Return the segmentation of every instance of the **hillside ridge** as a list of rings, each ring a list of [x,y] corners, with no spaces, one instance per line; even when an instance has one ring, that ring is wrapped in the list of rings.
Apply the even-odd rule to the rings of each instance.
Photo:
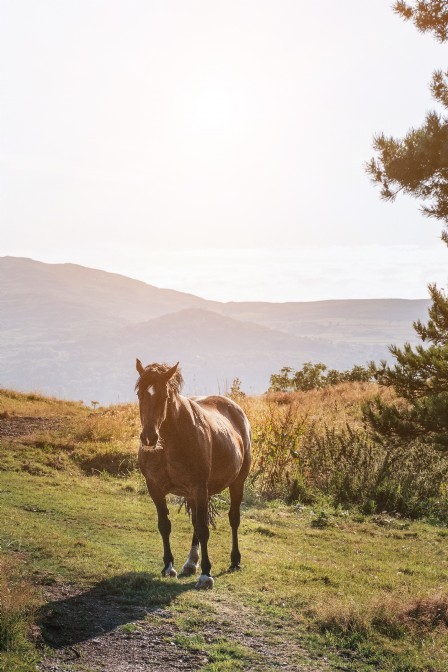
[[[298,368],[306,361],[322,361],[333,368],[344,369],[373,359],[388,358],[388,344],[413,340],[412,321],[425,318],[429,300],[387,299],[345,300],[310,302],[217,302],[175,290],[159,288],[123,275],[73,264],[49,264],[31,259],[0,256],[0,385],[25,390],[38,390],[51,395],[110,403],[133,399],[134,363],[136,355],[146,361],[181,361],[187,390],[193,393],[210,393],[225,389],[236,376],[248,392],[259,393],[267,389],[270,375],[286,365]]]

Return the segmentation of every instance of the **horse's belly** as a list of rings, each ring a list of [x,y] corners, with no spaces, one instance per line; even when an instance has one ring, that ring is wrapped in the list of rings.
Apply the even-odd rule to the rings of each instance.
[[[238,476],[241,470],[244,460],[242,452],[236,444],[234,450],[229,450],[227,446],[225,449],[215,449],[213,454],[211,470],[208,488],[210,495],[217,494],[230,485]]]

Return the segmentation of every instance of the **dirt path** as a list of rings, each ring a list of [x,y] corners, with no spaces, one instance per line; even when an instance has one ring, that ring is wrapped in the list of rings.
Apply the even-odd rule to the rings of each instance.
[[[45,644],[46,654],[38,669],[42,672],[119,672],[198,671],[210,662],[210,656],[206,650],[190,650],[176,642],[176,635],[185,634],[176,624],[173,615],[168,609],[148,607],[126,601],[95,588],[88,590],[66,585],[46,588],[47,605],[43,609],[40,622],[41,641]],[[283,670],[287,672],[323,672],[329,668],[325,661],[312,661],[304,650],[294,641],[286,641],[283,635],[264,637],[251,611],[216,594],[217,616],[213,616],[210,625],[197,627],[193,634],[201,635],[207,644],[225,640],[243,645],[249,652],[251,659],[243,662],[243,669],[250,671]]]
[[[203,654],[180,653],[173,641],[178,629],[174,626],[170,613],[162,609],[147,609],[137,604],[123,604],[115,597],[93,590],[83,591],[72,586],[46,589],[47,603],[40,626],[43,640],[47,647],[47,654],[38,668],[46,672],[68,672],[92,670],[100,672],[128,672],[154,670],[198,670],[207,660]]]

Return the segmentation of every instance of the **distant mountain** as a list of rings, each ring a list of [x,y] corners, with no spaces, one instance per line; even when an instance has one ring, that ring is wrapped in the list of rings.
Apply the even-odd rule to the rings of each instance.
[[[83,324],[81,319],[84,315],[89,319],[96,317],[95,324],[108,321],[113,325],[143,321],[188,307],[203,307],[209,302],[196,296],[168,289],[160,289],[140,281],[131,279],[124,276],[71,264],[47,264],[29,259],[10,257],[0,257],[0,294],[3,318],[3,308],[13,321],[18,315],[21,320],[27,319],[43,321],[49,316],[50,320],[65,305],[64,317],[71,321],[71,313],[75,313],[72,325],[84,329],[89,323]],[[35,302],[40,302],[38,311],[31,309]]]
[[[362,342],[382,345],[413,338],[412,322],[425,316],[430,303],[429,299],[417,300],[391,299],[380,299],[360,300],[334,300],[310,302],[290,302],[282,303],[248,302],[219,304],[213,309],[236,319],[250,321],[294,335],[322,338],[353,343]]]
[[[246,392],[260,393],[268,387],[270,375],[284,365],[299,367],[306,361],[322,361],[332,367],[343,368],[388,356],[387,344],[413,339],[412,321],[425,317],[430,300],[363,300],[284,303],[280,304],[259,302],[227,303],[208,301],[190,294],[159,288],[119,275],[71,264],[47,264],[23,258],[3,257],[0,261],[0,386],[28,390],[38,390],[58,396],[107,403],[134,399],[133,388],[136,376],[134,365],[136,355],[146,363],[153,361],[181,362],[187,392],[198,393],[224,392],[235,377],[239,377]]]

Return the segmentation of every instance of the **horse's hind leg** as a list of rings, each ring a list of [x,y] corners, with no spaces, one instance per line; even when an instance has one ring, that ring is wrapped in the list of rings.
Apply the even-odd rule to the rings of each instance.
[[[190,576],[196,574],[197,570],[199,566],[199,541],[197,537],[196,532],[194,530],[191,547],[187,560],[182,568],[181,572],[181,576]],[[195,530],[196,520],[196,511],[194,502],[188,502],[191,513],[193,528]]]
[[[152,497],[156,506],[158,517],[158,528],[162,537],[164,552],[163,559],[164,563],[164,567],[162,571],[162,576],[176,577],[177,573],[174,567],[174,558],[171,549],[170,544],[171,522],[168,516],[169,512],[166,503],[165,497],[156,498]]]
[[[231,502],[229,513],[229,520],[232,531],[232,540],[231,561],[230,570],[236,570],[240,569],[241,555],[238,544],[238,530],[240,523],[240,506],[242,501],[243,495],[244,481],[240,482],[237,481],[229,487]]]

